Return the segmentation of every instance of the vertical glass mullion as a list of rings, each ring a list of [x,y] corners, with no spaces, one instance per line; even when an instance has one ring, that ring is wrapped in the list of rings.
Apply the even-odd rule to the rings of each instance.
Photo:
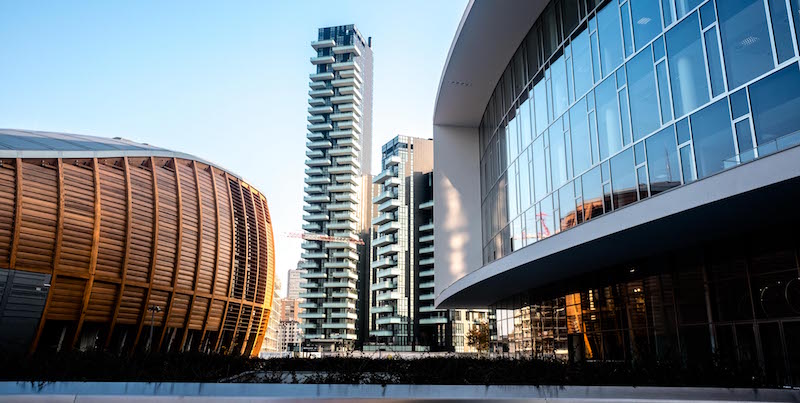
[[[656,65],[656,72],[658,84],[660,107],[662,118],[662,124],[665,124],[673,119],[672,108],[671,110],[672,105],[670,93],[669,79],[667,69],[667,60],[665,59]]]
[[[706,52],[706,58],[708,63],[709,81],[710,79],[711,99],[725,92],[725,82],[722,70],[722,62],[717,32],[716,24],[711,26],[708,30],[703,33]]]
[[[791,58],[795,55],[794,50],[794,43],[792,39],[792,35],[790,25],[790,19],[788,14],[785,0],[768,0],[769,10],[768,18],[771,22],[772,26],[773,43],[775,44],[776,55],[778,64],[782,63]]]
[[[634,41],[632,32],[631,19],[630,11],[629,2],[626,2],[621,5],[619,10],[621,15],[621,27],[623,39],[624,51],[625,58],[631,55],[634,51]]]
[[[770,0],[764,0],[763,4],[769,36],[774,66],[772,67],[779,65],[779,59],[777,53],[777,48],[775,40],[772,21],[771,17],[770,8],[768,2]]]
[[[674,13],[674,8],[672,4],[672,0],[660,0],[661,6],[662,16],[663,22],[663,26],[666,27],[672,24],[675,19],[673,15]]]
[[[629,108],[629,103],[627,85],[618,91],[618,102],[620,114],[622,141],[623,147],[631,143],[632,139],[631,134],[631,128]]]
[[[594,78],[594,82],[597,83],[601,81],[603,75],[601,70],[599,50],[599,45],[597,37],[597,32],[590,34],[591,49],[592,53],[592,69]]]

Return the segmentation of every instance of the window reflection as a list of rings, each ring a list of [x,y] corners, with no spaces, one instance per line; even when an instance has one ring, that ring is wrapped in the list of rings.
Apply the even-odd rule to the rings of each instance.
[[[709,98],[701,41],[699,21],[696,12],[666,33],[666,42],[675,117],[680,117],[707,102]]]
[[[650,193],[654,195],[677,186],[681,185],[680,170],[677,152],[677,146],[674,129],[671,126],[650,137],[645,141],[650,183]]]
[[[559,119],[549,130],[549,146],[550,153],[552,188],[558,188],[567,181],[567,170],[566,149],[564,141],[564,136],[561,123]]]
[[[572,157],[574,173],[579,174],[583,172],[590,167],[592,163],[591,146],[586,110],[586,103],[585,98],[581,98],[569,111],[569,118],[571,134]]]
[[[602,75],[605,76],[614,71],[616,67],[620,65],[623,59],[619,9],[615,3],[610,3],[597,13],[597,17],[599,40],[600,57],[602,69]]]
[[[800,78],[800,71],[797,64],[793,64],[753,84],[749,88],[755,133],[758,145],[764,145],[774,140],[800,130]]]
[[[659,109],[658,100],[656,92],[656,84],[653,64],[650,49],[649,47],[629,61],[626,66],[631,101],[631,116],[634,141],[637,141],[653,131],[660,127]]]
[[[697,176],[701,179],[724,169],[724,161],[735,156],[727,99],[723,99],[699,111],[691,116],[691,125],[694,143],[695,158],[697,165]]]
[[[602,215],[604,211],[603,206],[603,194],[600,167],[598,166],[593,169],[582,176],[582,189],[583,199],[582,212],[584,217],[584,221],[587,221],[598,216]]]
[[[582,97],[591,87],[593,83],[592,70],[592,61],[590,47],[589,32],[585,30],[573,40],[571,44],[572,48],[572,54],[574,77],[574,82],[576,97]]]
[[[597,120],[599,140],[599,146],[600,158],[604,159],[619,150],[622,146],[621,139],[621,133],[620,116],[618,107],[615,76],[611,76],[596,87],[595,94],[597,113]]]
[[[634,37],[637,50],[642,48],[646,44],[661,32],[661,25],[660,12],[658,3],[652,0],[630,0],[630,8],[632,17]]]
[[[719,17],[720,31],[729,87],[734,89],[773,68],[772,53],[763,0],[726,0],[717,2],[717,9]]]
[[[629,148],[611,159],[610,165],[614,208],[619,208],[637,201],[637,182],[634,169],[634,157],[632,148]]]

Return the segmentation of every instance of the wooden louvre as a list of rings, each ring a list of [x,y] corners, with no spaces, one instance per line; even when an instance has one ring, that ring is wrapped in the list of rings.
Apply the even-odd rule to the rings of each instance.
[[[272,230],[265,197],[240,179],[204,163],[182,158],[128,157],[44,159],[0,159],[0,268],[51,274],[45,307],[28,351],[36,351],[48,325],[65,325],[65,347],[83,346],[82,332],[103,329],[98,348],[109,347],[116,332],[133,328],[126,350],[139,351],[148,338],[150,323],[159,329],[153,348],[167,348],[163,338],[169,328],[177,347],[257,354],[271,309],[274,268]],[[159,312],[147,311],[153,305],[161,308]],[[233,344],[244,339],[247,346]],[[188,332],[199,332],[188,339]]]

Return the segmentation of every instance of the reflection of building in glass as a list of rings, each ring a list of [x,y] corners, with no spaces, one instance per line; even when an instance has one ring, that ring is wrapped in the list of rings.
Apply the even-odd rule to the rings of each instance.
[[[275,259],[270,216],[265,196],[233,174],[192,156],[126,140],[54,133],[0,129],[0,295],[0,351],[56,351],[74,348],[83,350],[104,349],[118,353],[141,352],[155,350],[221,352],[251,355],[259,351],[271,313]]]
[[[713,356],[763,368],[769,378],[800,385],[800,318],[796,227],[800,218],[791,212],[800,193],[800,114],[800,70],[797,47],[800,19],[797,1],[697,1],[585,2],[572,0],[543,2],[473,2],[467,8],[444,69],[434,114],[436,216],[436,301],[439,309],[492,305],[495,325],[493,347],[497,352],[564,359],[636,360],[656,357],[700,364]]]

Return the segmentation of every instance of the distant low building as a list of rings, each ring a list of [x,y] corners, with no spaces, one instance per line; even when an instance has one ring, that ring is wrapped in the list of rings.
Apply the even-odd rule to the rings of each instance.
[[[280,322],[280,327],[278,339],[279,351],[283,352],[300,351],[300,346],[302,339],[302,332],[299,326],[299,322],[296,320],[285,320]]]

